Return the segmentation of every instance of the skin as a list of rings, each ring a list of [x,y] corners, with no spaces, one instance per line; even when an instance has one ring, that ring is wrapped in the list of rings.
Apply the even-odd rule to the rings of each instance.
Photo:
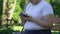
[[[41,0],[30,0],[28,1],[34,5],[38,4]]]
[[[22,17],[21,15],[21,17],[23,24],[25,24],[25,20],[33,22],[39,25],[40,26],[47,28],[52,28],[53,26],[53,14],[50,14],[43,16],[45,21],[44,21],[37,19],[36,19],[31,16],[30,16],[27,14],[28,17]],[[29,0],[29,2],[30,2],[34,5],[38,4],[39,2],[40,1],[42,0],[34,0],[35,1]],[[23,23],[23,21],[24,21],[24,22]]]
[[[24,25],[25,23],[25,21],[23,17],[21,16],[20,15],[21,21],[21,25]]]

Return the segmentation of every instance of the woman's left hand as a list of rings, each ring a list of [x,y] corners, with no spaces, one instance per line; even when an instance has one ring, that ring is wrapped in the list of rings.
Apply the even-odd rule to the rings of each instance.
[[[33,21],[33,18],[30,16],[26,17],[23,18],[28,21]]]

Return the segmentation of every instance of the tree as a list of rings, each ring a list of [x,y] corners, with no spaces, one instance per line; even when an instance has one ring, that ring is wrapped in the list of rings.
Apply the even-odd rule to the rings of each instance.
[[[4,25],[8,24],[9,20],[13,19],[12,18],[13,13],[15,8],[16,2],[16,0],[3,0],[3,7],[2,18],[2,25]],[[8,21],[5,21],[6,20]]]
[[[4,15],[6,8],[6,6],[7,0],[3,0],[3,7],[2,18],[2,25],[6,24],[5,23],[4,20],[7,18],[5,14]]]
[[[53,8],[54,12],[54,14],[58,16],[59,18],[60,16],[60,12],[59,14],[60,10],[60,0],[50,0],[50,2]]]
[[[54,15],[58,18],[60,17],[60,0],[50,0],[50,2],[52,6],[54,11]],[[60,30],[60,25],[59,27],[60,23],[55,23],[55,27],[54,25],[53,29],[58,30]],[[60,32],[58,33],[60,34]],[[58,25],[57,26],[57,24],[58,24]]]

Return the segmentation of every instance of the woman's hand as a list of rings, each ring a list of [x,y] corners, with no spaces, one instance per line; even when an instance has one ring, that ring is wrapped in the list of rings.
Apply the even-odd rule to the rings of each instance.
[[[29,21],[34,21],[32,20],[33,18],[32,17],[27,15],[29,17],[22,16],[20,17],[24,20]]]

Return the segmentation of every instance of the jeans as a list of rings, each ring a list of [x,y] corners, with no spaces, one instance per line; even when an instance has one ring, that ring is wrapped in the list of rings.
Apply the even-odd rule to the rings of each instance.
[[[50,30],[51,29],[46,29],[44,30],[26,30],[25,29],[24,34],[52,34]]]

